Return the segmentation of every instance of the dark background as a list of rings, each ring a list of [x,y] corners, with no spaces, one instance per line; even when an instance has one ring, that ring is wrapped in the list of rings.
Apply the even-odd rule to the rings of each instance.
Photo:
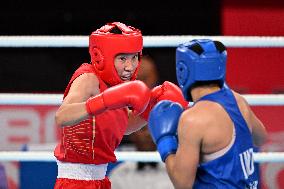
[[[88,35],[93,31],[108,22],[119,21],[124,23],[141,29],[144,36],[151,35],[220,35],[221,31],[221,24],[220,14],[221,4],[217,1],[191,1],[189,6],[181,5],[173,5],[173,3],[163,3],[155,7],[151,5],[141,4],[141,2],[132,2],[132,6],[124,3],[116,4],[109,2],[107,6],[101,2],[91,1],[82,1],[82,3],[69,1],[59,1],[55,3],[48,1],[18,1],[3,2],[0,8],[0,35]],[[88,48],[0,48],[0,92],[13,92],[17,93],[22,92],[59,93],[63,92],[71,76],[80,64],[84,62],[89,62]],[[155,60],[159,70],[160,82],[167,80],[176,83],[175,72],[175,48],[144,48],[143,53],[151,55]]]

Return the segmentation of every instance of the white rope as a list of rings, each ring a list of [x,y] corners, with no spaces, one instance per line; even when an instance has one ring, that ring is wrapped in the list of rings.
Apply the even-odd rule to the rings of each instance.
[[[194,39],[201,38],[206,38],[220,41],[224,43],[228,47],[284,47],[284,36],[275,37],[269,36],[213,36],[191,35],[163,35],[161,36],[144,36],[143,39],[144,43],[144,47],[177,47],[178,44]],[[64,35],[62,36],[0,36],[0,47],[88,47],[89,40],[88,36],[68,36]]]
[[[45,151],[28,152],[16,151],[1,151],[0,154],[0,162],[20,161],[29,162],[27,161],[40,162],[52,162],[56,161],[53,152]],[[127,161],[138,162],[136,161],[145,162],[159,162],[161,161],[160,156],[157,152],[128,152],[125,151],[121,152],[115,152],[115,153],[117,157],[118,161]],[[254,153],[254,159],[255,161],[260,163],[269,162],[284,162],[284,152],[264,152],[260,153]]]
[[[259,105],[263,106],[268,105],[266,106],[275,105],[284,105],[284,95],[282,94],[268,94],[264,95],[254,94],[250,94],[246,95],[243,95],[250,105]]]
[[[62,99],[63,95],[61,94],[37,94],[17,93],[19,94],[13,93],[0,93],[0,105],[59,105],[62,103]],[[277,106],[284,105],[284,95],[282,94],[269,94],[265,95],[255,94],[249,94],[247,95],[242,95],[249,101],[247,102],[251,105],[258,106],[266,106],[270,105]]]
[[[0,105],[59,105],[62,103],[63,95],[61,94],[40,94],[14,93],[0,93]]]

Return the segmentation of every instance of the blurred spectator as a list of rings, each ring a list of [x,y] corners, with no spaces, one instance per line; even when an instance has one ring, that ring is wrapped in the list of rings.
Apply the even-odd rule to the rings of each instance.
[[[159,78],[158,73],[154,59],[151,56],[147,55],[143,55],[142,60],[141,58],[141,63],[140,68],[137,74],[137,79],[142,81],[150,88],[152,88],[159,84],[158,83]]]

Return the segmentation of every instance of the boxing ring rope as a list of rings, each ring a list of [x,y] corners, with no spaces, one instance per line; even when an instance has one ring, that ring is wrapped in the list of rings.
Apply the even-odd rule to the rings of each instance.
[[[60,105],[62,102],[63,95],[61,94],[40,94],[18,93],[0,93],[0,105]],[[243,95],[246,99],[250,105],[257,106],[277,106],[284,105],[284,94],[246,94],[248,95]]]
[[[269,36],[214,36],[192,35],[163,35],[161,36],[144,36],[143,39],[144,47],[177,47],[178,44],[194,39],[201,38],[206,38],[220,41],[228,47],[284,47],[284,36],[275,37]],[[0,47],[61,47],[88,47],[89,36],[73,36],[63,35],[61,36],[0,36]]]
[[[23,161],[30,162],[28,161],[37,162],[53,162],[57,160],[54,156],[53,152],[43,151],[30,152],[8,151],[3,151],[1,152],[0,153],[0,162],[13,161]],[[138,162],[136,161],[145,162],[161,162],[160,155],[156,152],[141,152],[137,151],[129,152],[124,151],[122,152],[115,152],[116,158],[117,156],[118,161],[127,161]],[[275,163],[280,162],[284,162],[284,152],[263,152],[259,153],[254,153],[254,158],[255,162],[264,163],[271,162]]]
[[[143,39],[144,47],[176,47],[178,44],[198,38],[206,38],[220,41],[228,47],[249,47],[247,48],[256,47],[277,47],[284,48],[284,36],[275,37],[267,36],[204,36],[190,35],[168,36],[144,36]],[[79,48],[84,47],[88,47],[88,36],[0,36],[0,48],[17,48],[28,47],[32,48],[37,47],[74,47]],[[0,105],[60,105],[62,101],[62,94],[16,94],[2,93],[0,96]],[[52,152],[48,151],[23,152],[17,151],[0,151],[0,161],[54,161],[56,160]],[[284,105],[284,95],[280,94],[272,95],[264,95],[249,94],[243,95],[248,101],[249,105],[260,106],[279,106]],[[128,152],[124,151],[122,152],[116,151],[116,156],[119,161],[130,161],[153,162],[161,162],[158,152]],[[284,162],[284,152],[263,152],[259,153],[254,153],[254,158],[256,162],[264,163],[267,162]]]
[[[0,96],[0,105],[61,105],[63,94],[18,94],[2,93]],[[54,158],[53,152],[44,151],[42,152],[38,151],[34,152],[4,151],[0,152],[0,162],[3,161],[55,161],[55,156]],[[279,94],[271,95],[257,95],[249,94],[244,96],[250,105],[259,106],[265,106],[269,105],[278,106],[284,105],[284,95]],[[121,161],[130,161],[153,162],[157,162],[161,161],[158,152],[125,152],[121,152],[117,151],[119,152],[115,152],[118,160]],[[254,153],[254,158],[256,162],[264,163],[267,162],[284,162],[284,152],[264,152],[260,153]]]

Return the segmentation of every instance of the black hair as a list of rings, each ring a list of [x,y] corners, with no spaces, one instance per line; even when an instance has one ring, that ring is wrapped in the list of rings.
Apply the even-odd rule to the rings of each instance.
[[[195,44],[189,47],[189,49],[198,54],[199,55],[201,55],[204,51],[204,50],[199,43],[195,43]]]
[[[213,43],[214,43],[216,48],[219,52],[220,53],[224,52],[226,49],[226,48],[223,43],[222,43],[219,41],[213,41]]]
[[[110,30],[110,33],[117,34],[122,34],[122,31],[116,26]]]
[[[187,95],[190,99],[191,100],[192,100],[191,97],[192,99],[191,95],[191,91],[193,88],[205,86],[217,86],[221,88],[222,88],[223,84],[223,82],[219,80],[213,80],[209,81],[198,81],[193,84],[187,91]]]
[[[205,86],[210,85],[219,85],[217,86],[222,87],[223,83],[222,81],[218,80],[213,80],[209,81],[198,81],[194,83],[191,87],[191,89],[193,88]]]
[[[200,44],[198,43],[196,43],[194,44],[188,48],[199,55],[201,55],[204,51],[204,50]],[[222,43],[219,41],[213,41],[214,44],[216,49],[218,49],[216,50],[220,52],[218,53],[221,53],[225,51],[226,49],[226,48],[223,43]]]

